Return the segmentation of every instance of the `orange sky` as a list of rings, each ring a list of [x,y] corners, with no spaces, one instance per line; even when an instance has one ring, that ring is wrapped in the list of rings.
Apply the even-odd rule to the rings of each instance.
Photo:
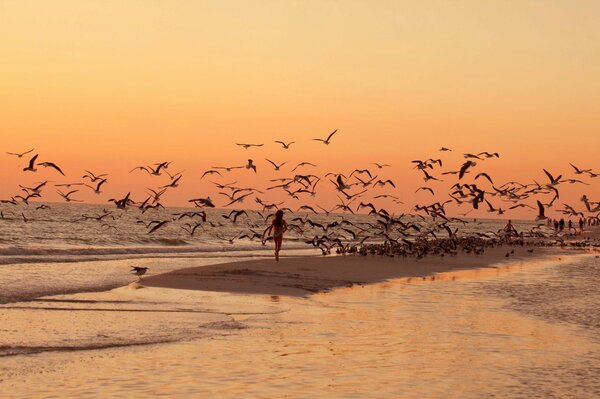
[[[213,164],[243,164],[248,157],[255,159],[262,173],[268,167],[263,158],[293,163],[305,160],[319,164],[318,172],[346,172],[377,160],[394,165],[382,177],[393,179],[399,187],[395,192],[409,204],[428,196],[412,194],[421,183],[420,174],[411,169],[410,160],[440,156],[436,149],[443,145],[456,150],[446,158],[458,166],[461,152],[499,151],[503,158],[479,165],[500,181],[544,179],[541,167],[570,175],[569,162],[600,171],[597,153],[600,146],[600,29],[600,3],[563,1],[433,1],[425,2],[399,1],[207,2],[185,1],[158,2],[144,1],[4,1],[0,3],[0,95],[2,151],[24,151],[34,146],[43,159],[61,164],[69,178],[55,181],[78,181],[84,169],[112,174],[105,192],[98,197],[84,191],[79,198],[101,202],[132,190],[140,200],[145,187],[164,185],[165,181],[126,172],[136,165],[173,160],[173,170],[186,170],[181,187],[164,198],[166,204],[179,205],[194,196],[217,195],[211,184],[198,177]],[[0,157],[0,199],[18,194],[18,183],[31,183],[57,176],[48,170],[29,175],[18,170],[23,162],[5,154]],[[232,178],[242,185],[264,185],[272,172],[249,178],[246,170]],[[583,191],[598,201],[600,183],[564,195],[573,203]],[[328,148],[309,139],[326,135],[336,127],[340,131]],[[233,145],[237,142],[265,142],[263,149],[246,151]],[[293,140],[298,144],[286,153],[271,141],[278,139]],[[323,204],[334,204],[334,192],[323,192]],[[52,190],[47,190],[47,200],[58,200]]]

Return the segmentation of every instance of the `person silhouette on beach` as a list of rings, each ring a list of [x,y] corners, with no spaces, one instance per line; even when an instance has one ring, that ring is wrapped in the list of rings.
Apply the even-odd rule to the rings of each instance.
[[[282,245],[283,235],[287,228],[287,224],[283,218],[283,210],[278,210],[275,214],[275,216],[270,226],[266,231],[269,236],[273,231],[273,238],[275,245],[275,257],[276,261],[279,261],[279,253]]]
[[[508,220],[508,222],[504,228],[504,232],[507,236],[518,235],[518,233],[513,225],[511,220]]]

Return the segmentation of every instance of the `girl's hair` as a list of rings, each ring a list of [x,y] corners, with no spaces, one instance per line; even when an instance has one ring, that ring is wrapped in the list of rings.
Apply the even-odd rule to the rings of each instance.
[[[278,210],[275,214],[274,225],[279,228],[283,226],[283,212],[282,210]]]

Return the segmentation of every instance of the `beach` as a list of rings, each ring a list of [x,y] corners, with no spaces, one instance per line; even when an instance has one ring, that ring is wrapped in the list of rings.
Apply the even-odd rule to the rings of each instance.
[[[496,291],[505,284],[548,284],[550,274],[582,266],[598,268],[597,256],[593,250],[501,246],[487,249],[484,255],[430,256],[422,259],[375,256],[303,256],[283,257],[280,262],[263,258],[178,269],[107,291],[41,297],[31,301],[4,304],[0,308],[2,351],[0,376],[3,398],[41,397],[154,397],[162,395],[181,397],[209,394],[218,396],[289,397],[371,396],[375,390],[377,397],[481,397],[496,389],[530,395],[534,386],[550,388],[542,379],[552,376],[553,393],[588,393],[599,388],[594,379],[583,380],[581,367],[566,363],[574,353],[587,361],[590,371],[600,364],[600,352],[592,330],[576,321],[530,312],[517,309]],[[502,374],[526,366],[535,366],[540,374],[521,381],[518,373]],[[579,376],[570,383],[556,381],[560,367]],[[524,301],[535,292],[519,292]],[[482,385],[476,378],[489,381]]]

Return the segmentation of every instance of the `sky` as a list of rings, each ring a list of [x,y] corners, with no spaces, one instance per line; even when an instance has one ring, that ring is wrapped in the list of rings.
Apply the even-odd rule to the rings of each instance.
[[[392,167],[379,171],[379,176],[396,182],[396,190],[376,189],[401,197],[407,205],[396,212],[408,211],[412,203],[431,200],[426,192],[413,193],[423,182],[419,171],[412,169],[411,160],[443,157],[449,169],[460,167],[463,152],[499,152],[501,157],[477,165],[499,182],[545,180],[543,168],[572,178],[570,163],[599,171],[600,110],[600,2],[546,1],[227,1],[0,1],[0,182],[0,199],[17,195],[19,186],[49,179],[55,182],[80,181],[85,170],[111,174],[103,195],[82,189],[77,198],[100,203],[131,191],[141,200],[146,189],[168,183],[168,179],[128,171],[137,166],[172,160],[171,171],[185,170],[180,187],[164,196],[165,205],[184,205],[190,197],[217,196],[215,188],[202,173],[214,165],[242,165],[251,157],[259,167],[257,174],[244,169],[223,177],[220,181],[238,181],[239,185],[267,188],[270,178],[289,175],[289,166],[304,160],[314,162],[320,175],[330,172],[347,174],[355,168],[373,167],[370,162],[388,162]],[[66,179],[49,170],[23,172],[26,161],[3,153],[27,151],[32,147],[42,160],[55,162],[67,173]],[[599,182],[591,186],[573,186],[565,190],[565,201],[577,202],[581,193],[600,198]],[[332,184],[325,181],[318,202],[330,207],[338,201]],[[311,139],[326,136],[335,129],[339,130],[328,147]],[[290,164],[274,173],[264,158]],[[234,143],[265,143],[261,148],[245,150]],[[296,141],[289,151],[284,150],[273,140]],[[444,194],[451,181],[429,185]],[[286,194],[269,192],[263,198],[282,199]],[[521,209],[512,214],[526,218],[535,214]],[[43,199],[61,200],[51,188]],[[441,145],[454,149],[449,153],[439,153]]]

